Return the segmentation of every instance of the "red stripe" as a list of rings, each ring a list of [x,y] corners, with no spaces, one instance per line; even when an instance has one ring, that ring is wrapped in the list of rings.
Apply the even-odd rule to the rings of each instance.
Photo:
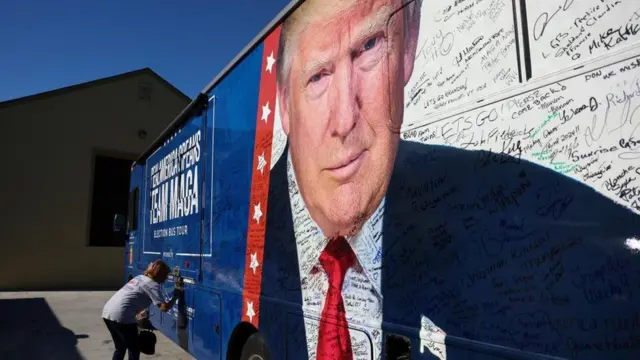
[[[270,71],[266,70],[270,59],[277,57],[280,27],[276,27],[264,41],[259,96],[258,111],[256,119],[256,130],[254,148],[254,154],[248,225],[246,259],[244,277],[242,320],[249,322],[258,328],[259,318],[259,310],[262,275],[262,267],[266,222],[266,218],[268,195],[274,119],[276,98],[276,67],[273,63]],[[255,269],[251,267],[253,255],[258,265]],[[267,118],[263,120],[263,112],[267,107],[269,111]],[[256,208],[261,212],[261,216],[256,216]],[[259,169],[262,164],[264,166],[262,173]]]

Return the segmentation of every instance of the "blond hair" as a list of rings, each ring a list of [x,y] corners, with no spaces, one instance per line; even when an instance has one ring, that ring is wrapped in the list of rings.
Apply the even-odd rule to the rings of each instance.
[[[150,263],[144,272],[144,275],[154,280],[158,279],[160,275],[169,275],[171,270],[169,266],[162,260],[158,259]]]
[[[290,49],[295,46],[294,41],[290,38],[293,32],[296,24],[309,16],[310,9],[306,8],[311,6],[315,0],[306,0],[292,13],[282,22],[276,64],[276,71],[277,83],[282,86],[288,81],[292,57]],[[420,27],[420,17],[422,2],[424,0],[399,0],[402,5],[402,10],[404,18],[404,35],[406,40],[412,35],[411,32],[412,27]]]

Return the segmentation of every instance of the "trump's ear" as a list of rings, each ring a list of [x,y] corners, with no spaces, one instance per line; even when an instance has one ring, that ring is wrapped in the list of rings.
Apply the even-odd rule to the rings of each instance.
[[[415,12],[407,25],[407,31],[404,43],[404,84],[406,85],[412,76],[417,48],[417,44],[420,26],[420,10],[421,3],[417,0],[413,0],[418,8],[415,11]]]
[[[289,106],[288,95],[288,90],[286,86],[282,86],[278,85],[277,90],[277,94],[279,105],[282,127],[286,135],[289,136],[290,126]]]

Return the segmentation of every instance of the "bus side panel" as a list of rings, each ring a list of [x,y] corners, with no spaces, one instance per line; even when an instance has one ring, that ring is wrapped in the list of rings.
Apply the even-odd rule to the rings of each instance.
[[[210,100],[207,117],[206,181],[205,220],[203,239],[203,284],[221,295],[222,322],[220,338],[216,340],[222,342],[221,353],[226,354],[229,339],[235,326],[241,319],[243,286],[248,218],[251,210],[249,198],[252,172],[256,116],[258,109],[258,94],[262,46],[257,46],[209,95]],[[196,323],[194,331],[194,338],[210,338],[211,324],[200,322],[202,326],[198,325],[200,312],[211,313],[211,309],[196,309]],[[215,346],[202,350],[215,358],[216,353],[210,353]],[[200,307],[211,302],[196,300]],[[207,257],[208,249],[212,249],[211,256]],[[213,138],[209,135],[213,130]]]
[[[222,354],[220,350],[221,346],[221,338],[220,331],[222,327],[221,318],[221,296],[214,292],[207,291],[206,289],[197,289],[194,293],[194,308],[198,316],[193,316],[192,325],[192,331],[191,335],[192,343],[190,354],[199,359],[220,359]]]

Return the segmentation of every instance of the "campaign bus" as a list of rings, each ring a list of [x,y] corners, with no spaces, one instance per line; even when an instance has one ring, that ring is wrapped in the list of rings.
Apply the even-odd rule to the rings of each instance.
[[[214,78],[135,162],[131,169],[129,211],[126,215],[125,280],[142,273],[149,263],[160,258],[172,267],[172,276],[163,286],[168,297],[176,283],[184,284],[184,293],[171,311],[164,313],[152,306],[149,310],[152,325],[198,359],[450,359],[640,359],[640,3],[632,0],[445,0],[309,0],[292,2]]]

